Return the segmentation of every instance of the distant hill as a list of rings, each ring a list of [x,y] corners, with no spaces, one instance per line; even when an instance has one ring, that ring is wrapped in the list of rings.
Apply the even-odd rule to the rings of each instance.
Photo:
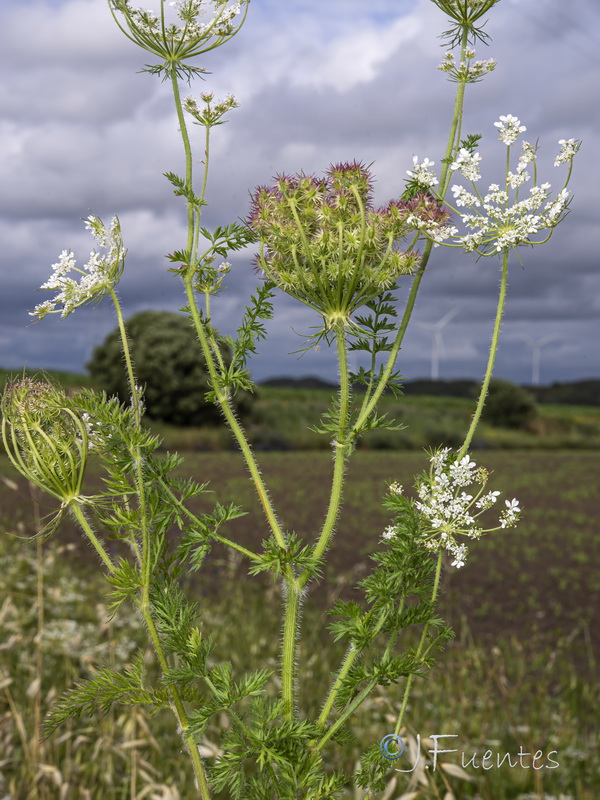
[[[263,381],[258,385],[267,387],[284,388],[313,389],[323,389],[336,390],[339,384],[326,381],[316,376],[305,376],[301,378],[297,378],[282,376],[278,376]]]
[[[539,403],[550,404],[579,405],[596,406],[600,405],[600,379],[586,379],[568,383],[554,383],[548,386],[529,386],[525,387],[536,399]]]
[[[547,404],[579,405],[594,406],[600,405],[600,379],[586,379],[567,383],[556,382],[548,386],[524,386],[535,398],[538,403]],[[480,383],[471,379],[442,380],[417,379],[406,382],[403,386],[403,393],[408,396],[422,396],[472,398],[477,394]],[[316,376],[306,376],[299,378],[280,376],[263,381],[260,385],[269,387],[336,390],[336,383],[326,381]]]
[[[600,379],[591,378],[570,382],[556,382],[546,386],[524,386],[535,398],[539,404],[600,406]],[[434,381],[430,379],[414,379],[403,384],[403,393],[408,396],[420,396],[472,398],[476,395],[480,384],[472,379],[440,380]],[[337,390],[337,382],[328,381],[316,376],[304,376],[300,378],[285,376],[277,376],[261,382],[259,386],[272,387],[325,390]],[[88,376],[66,372],[47,370],[53,376],[67,389],[74,389],[94,384]],[[8,375],[14,377],[23,374],[23,370],[7,370],[0,367],[0,392]],[[43,370],[26,370],[25,374],[33,375],[38,374]]]

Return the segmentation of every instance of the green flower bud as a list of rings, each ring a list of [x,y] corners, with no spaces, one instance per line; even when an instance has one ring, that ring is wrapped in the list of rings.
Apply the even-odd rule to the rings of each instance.
[[[63,508],[67,506],[74,500],[81,499],[81,491],[88,450],[88,431],[84,420],[73,411],[63,390],[49,382],[28,377],[24,377],[7,385],[1,402],[2,418],[2,438],[7,453],[14,467],[27,479],[59,500]]]

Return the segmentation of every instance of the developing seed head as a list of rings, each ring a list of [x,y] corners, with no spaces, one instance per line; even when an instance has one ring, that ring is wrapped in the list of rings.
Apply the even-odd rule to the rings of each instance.
[[[64,507],[80,495],[87,458],[88,440],[86,424],[71,408],[63,390],[47,381],[29,377],[24,377],[7,385],[2,398],[2,437],[6,451],[15,468],[26,478],[61,501]]]
[[[357,161],[331,165],[323,178],[301,173],[293,176],[279,175],[271,186],[259,186],[253,194],[248,224],[260,236],[261,248],[257,260],[262,271],[283,290],[321,313],[328,328],[342,320],[348,325],[353,311],[394,284],[399,276],[411,272],[418,264],[418,253],[400,250],[399,241],[417,228],[413,220],[447,215],[432,198],[422,195],[407,202],[395,200],[380,208],[374,208],[372,202],[373,179],[368,168]]]
[[[451,28],[443,33],[442,37],[446,39],[448,45],[452,47],[461,42],[463,32],[467,32],[468,40],[473,43],[478,39],[485,42],[489,38],[483,30],[484,21],[478,28],[475,24],[500,0],[431,0],[451,19]]]
[[[109,0],[109,7],[118,26],[127,37],[139,46],[163,59],[161,66],[145,67],[145,71],[169,74],[173,72],[185,77],[207,70],[187,64],[190,59],[215,48],[226,42],[236,34],[244,22],[250,0],[181,0],[167,3],[163,0],[155,2],[158,12],[134,7],[129,0]]]

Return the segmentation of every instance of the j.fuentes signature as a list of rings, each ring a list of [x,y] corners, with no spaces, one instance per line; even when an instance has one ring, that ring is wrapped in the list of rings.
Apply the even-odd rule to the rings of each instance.
[[[445,749],[440,748],[440,740],[447,738],[456,738],[459,734],[432,734],[428,737],[433,741],[433,748],[427,751],[432,760],[432,770],[436,771],[439,754],[460,753],[461,759],[461,766],[487,770],[500,767],[505,764],[511,768],[519,766],[524,769],[532,768],[536,770],[547,769],[555,769],[559,767],[559,762],[551,756],[557,756],[558,752],[554,749],[545,756],[542,750],[537,750],[533,755],[520,746],[517,754],[506,753],[502,754],[489,749],[481,755],[477,752],[471,754],[451,748]],[[397,760],[402,756],[405,750],[405,745],[402,737],[394,734],[388,734],[380,741],[380,750],[383,756],[390,760]],[[397,772],[408,773],[413,772],[418,766],[421,756],[421,736],[417,734],[416,760],[409,769],[396,768]]]

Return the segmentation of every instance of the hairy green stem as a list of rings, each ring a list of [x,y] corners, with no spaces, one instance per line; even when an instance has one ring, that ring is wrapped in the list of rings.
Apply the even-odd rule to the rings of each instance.
[[[141,563],[143,591],[147,599],[151,577],[151,564],[146,497],[143,470],[143,461],[139,447],[135,447],[132,454],[135,465],[135,481],[140,510],[140,521],[142,538],[141,545]],[[131,354],[120,301],[114,289],[110,288],[110,292],[117,317],[123,352],[126,365],[136,426],[139,431],[141,427],[142,409],[140,391],[136,382]]]
[[[401,707],[395,727],[394,734],[399,735],[410,694],[414,673],[411,673],[407,678]],[[431,600],[432,607],[434,606],[437,599],[439,588],[443,558],[443,549],[440,549],[437,561]],[[421,656],[428,631],[429,623],[425,622],[418,646],[415,658],[417,659]]]
[[[193,178],[192,151],[184,115],[177,78],[175,70],[171,70],[171,82],[176,112],[180,128],[180,132],[185,152],[185,185],[187,191],[192,191],[193,187]],[[187,239],[187,248],[190,259],[192,262],[192,251],[194,240],[194,229],[195,217],[193,204],[188,199],[187,206],[187,220],[188,224]]]
[[[335,452],[335,457],[330,500],[324,524],[319,538],[313,550],[313,559],[318,560],[323,556],[330,542],[339,513],[342,498],[345,468],[351,444],[348,440],[348,420],[350,404],[350,388],[346,344],[346,335],[344,322],[341,320],[336,323],[335,329],[340,379],[339,408],[339,418],[337,435],[334,442]],[[305,571],[300,579],[302,587],[307,584],[311,574]]]
[[[295,686],[296,664],[296,651],[298,632],[301,591],[297,586],[291,585],[286,580],[285,589],[285,611],[281,663],[282,697],[284,705],[284,716],[291,721],[295,714]]]
[[[459,147],[464,109],[464,102],[467,80],[460,80],[457,85],[457,89],[450,132],[445,153],[442,172],[440,179],[440,191],[438,195],[441,200],[443,200],[448,190],[451,177],[450,165],[452,157]],[[461,54],[460,58],[461,62],[466,61],[466,51],[468,44],[468,29],[463,29],[461,44]]]
[[[318,727],[323,728],[325,725],[330,714],[340,687],[350,670],[360,652],[352,642],[347,652],[341,667],[332,686],[324,704],[317,722]]]
[[[280,547],[286,547],[285,540],[266,489],[262,480],[259,469],[242,429],[235,416],[228,399],[221,389],[215,359],[219,354],[219,348],[214,336],[203,322],[198,311],[192,283],[193,277],[193,268],[189,265],[183,279],[190,314],[205,357],[216,399],[239,445],[249,470],[270,527]],[[186,189],[192,191],[192,152],[182,107],[179,89],[175,73],[171,75],[174,101],[180,126],[180,130],[185,151],[186,171]],[[194,263],[191,252],[194,241],[195,216],[192,202],[188,200],[188,247],[191,265]],[[207,127],[205,145],[205,160],[201,199],[203,199],[206,187],[209,164],[209,132]]]
[[[94,548],[107,568],[110,574],[113,574],[115,567],[108,554],[94,532],[81,508],[80,503],[74,500],[69,505],[69,509],[73,514]]]
[[[368,697],[377,683],[373,678],[346,709],[342,715],[336,720],[321,738],[315,746],[316,750],[321,750],[327,742],[345,722],[362,704]]]
[[[335,443],[335,459],[330,500],[324,524],[319,538],[313,550],[313,559],[318,560],[322,557],[332,536],[338,516],[342,497],[345,466],[348,453],[347,429],[350,399],[350,389],[347,360],[345,326],[343,320],[338,320],[335,328],[340,374],[340,391],[338,428]],[[294,709],[293,696],[299,616],[299,607],[302,589],[306,586],[313,574],[310,569],[306,569],[299,578],[296,586],[286,585],[286,605],[282,654],[282,696],[284,700],[286,714],[290,719]]]
[[[188,274],[184,279],[184,283],[190,312],[206,361],[216,399],[223,413],[242,452],[273,535],[280,547],[286,548],[286,542],[253,454],[244,434],[243,430],[230,406],[228,397],[219,386],[219,380],[208,337],[196,306],[193,288],[191,282],[191,278]]]
[[[503,315],[506,293],[508,272],[509,250],[504,249],[502,259],[502,271],[497,309],[490,349],[485,376],[481,388],[476,409],[473,415],[470,426],[462,446],[459,452],[459,458],[463,457],[467,452],[479,422],[485,403],[489,386],[493,371],[498,344],[500,328]]]

